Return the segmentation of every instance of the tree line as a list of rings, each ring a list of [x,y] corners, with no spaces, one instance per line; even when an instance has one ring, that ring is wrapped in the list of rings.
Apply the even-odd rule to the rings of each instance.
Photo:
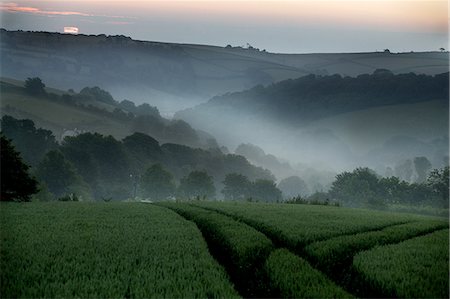
[[[217,191],[222,189],[226,175],[232,173],[240,173],[254,180],[266,180],[274,186],[275,177],[268,170],[254,166],[241,156],[230,154],[224,154],[218,150],[196,149],[177,144],[160,144],[157,140],[143,133],[135,133],[121,140],[95,133],[86,133],[71,137],[66,137],[59,145],[50,131],[36,128],[31,120],[18,120],[10,116],[4,116],[1,121],[3,142],[8,143],[8,138],[12,139],[12,144],[22,157],[25,163],[31,166],[31,173],[39,182],[39,197],[48,199],[65,197],[69,194],[75,194],[83,199],[106,200],[121,200],[136,196],[153,199],[163,199],[172,197],[187,198],[199,197],[215,198]]]
[[[295,79],[289,79],[265,86],[259,85],[245,91],[230,93],[212,98],[202,109],[212,108],[216,106],[228,106],[234,108],[238,111],[244,111],[250,115],[257,115],[261,117],[271,117],[283,123],[295,125],[317,119],[343,113],[375,107],[388,105],[409,104],[434,100],[448,102],[449,82],[449,72],[432,76],[412,73],[395,74],[386,69],[377,69],[371,74],[361,74],[356,77],[342,76],[338,74],[330,75],[317,75],[311,74]]]
[[[74,107],[78,109],[117,121],[129,126],[132,132],[140,132],[154,137],[163,142],[174,142],[194,147],[200,147],[204,148],[217,147],[217,141],[211,136],[207,136],[205,142],[199,135],[187,122],[179,119],[170,120],[163,118],[157,108],[146,103],[138,105],[131,101],[126,99],[119,102],[107,91],[102,89],[97,86],[91,87],[84,87],[78,93],[71,89],[60,95],[47,91],[45,83],[38,77],[27,78],[23,87],[19,87],[2,82],[2,89],[32,96]]]
[[[34,127],[32,120],[20,120],[5,115],[1,120],[1,175],[2,179],[1,200],[11,200],[26,201],[31,199],[33,195],[41,200],[67,199],[100,200],[120,200],[137,197],[150,200],[181,199],[212,199],[220,197],[230,200],[238,200],[276,202],[288,201],[294,203],[338,203],[344,206],[359,207],[384,208],[390,204],[425,205],[448,209],[449,191],[449,167],[431,170],[429,163],[422,157],[417,157],[413,163],[421,180],[411,183],[395,176],[383,177],[368,168],[358,168],[350,172],[346,171],[337,175],[329,190],[308,195],[308,188],[301,178],[294,176],[282,180],[276,185],[274,176],[267,170],[252,165],[241,155],[223,154],[219,151],[198,149],[176,144],[160,144],[156,139],[141,133],[135,133],[121,140],[95,133],[86,133],[71,137],[66,137],[60,145],[50,131]]]

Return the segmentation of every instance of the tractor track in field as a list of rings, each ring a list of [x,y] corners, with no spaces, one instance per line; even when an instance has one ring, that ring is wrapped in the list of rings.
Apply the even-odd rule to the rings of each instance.
[[[234,286],[235,289],[242,298],[281,298],[281,295],[275,290],[269,288],[268,278],[265,275],[263,267],[266,259],[259,262],[253,270],[253,274],[249,277],[242,277],[236,273],[236,271],[230,263],[226,256],[228,252],[224,251],[221,245],[217,244],[217,240],[213,240],[213,236],[205,228],[195,217],[190,217],[176,209],[163,205],[160,206],[171,210],[187,221],[191,222],[196,225],[206,242],[211,255],[225,270],[227,273],[230,281]],[[223,215],[233,221],[235,221],[233,218]],[[277,248],[273,247],[270,253],[274,251]],[[213,212],[213,211],[202,209],[209,212]]]
[[[283,242],[280,238],[258,226],[253,222],[241,217],[226,212],[222,210],[193,204],[193,206],[221,214],[251,227],[268,237],[274,244],[276,248],[285,248],[294,254],[306,260],[312,267],[316,269],[346,291],[357,297],[368,298],[382,298],[389,297],[388,294],[384,294],[367,283],[353,267],[352,265],[354,256],[360,252],[370,250],[377,246],[381,246],[398,244],[411,239],[427,235],[442,229],[443,228],[436,228],[421,232],[407,238],[385,243],[380,245],[376,245],[363,250],[352,252],[351,256],[342,264],[341,263],[339,270],[332,273],[321,267],[314,261],[312,257],[305,252],[304,248],[314,243],[331,239],[344,236],[349,236],[366,233],[382,231],[387,228],[393,227],[404,224],[418,222],[416,221],[406,221],[387,225],[373,229],[345,234],[338,235],[306,244],[301,248],[290,248],[287,244],[283,244]]]

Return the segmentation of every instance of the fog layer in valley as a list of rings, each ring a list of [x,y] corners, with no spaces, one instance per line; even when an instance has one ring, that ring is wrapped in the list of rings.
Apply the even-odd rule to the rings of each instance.
[[[334,54],[273,54],[253,48],[208,46],[135,41],[124,36],[76,36],[51,33],[12,32],[1,29],[2,77],[23,80],[29,77],[39,77],[49,86],[65,90],[72,88],[77,92],[87,86],[97,86],[110,92],[116,101],[129,100],[137,104],[147,103],[158,108],[162,116],[173,116],[186,121],[195,129],[209,133],[216,139],[222,151],[234,153],[240,144],[252,144],[263,150],[263,155],[246,156],[252,163],[270,169],[275,175],[278,181],[292,175],[297,175],[309,181],[310,190],[326,189],[337,172],[363,166],[373,168],[381,175],[396,174],[394,170],[416,157],[425,156],[435,169],[448,164],[448,98],[444,99],[440,96],[448,91],[448,78],[446,84],[437,83],[426,88],[442,92],[435,96],[414,98],[418,82],[431,82],[434,75],[448,71],[448,53],[431,52],[394,54],[389,52]],[[342,85],[349,84],[346,88],[354,90],[350,77],[376,82],[375,73],[387,82],[396,75],[402,74],[399,90],[411,90],[397,98],[395,91],[389,96],[384,91],[364,96],[363,91],[358,94],[364,105],[353,95],[346,96],[346,89],[335,99],[333,95]],[[310,90],[289,88],[303,77],[315,84]],[[330,96],[321,94],[321,101],[316,101],[315,93],[322,93],[322,81],[316,84],[314,80],[327,81]],[[282,82],[266,92],[264,88],[278,82]],[[394,78],[392,91],[398,90]],[[232,93],[246,90],[243,94],[236,96]],[[413,77],[410,73],[430,75]],[[414,173],[406,179],[414,182]],[[350,98],[350,104],[341,101]],[[314,78],[304,77],[314,73]],[[247,92],[253,96],[246,99]]]

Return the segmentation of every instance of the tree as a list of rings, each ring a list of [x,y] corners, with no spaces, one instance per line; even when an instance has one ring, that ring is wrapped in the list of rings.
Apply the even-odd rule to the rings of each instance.
[[[309,194],[309,190],[307,185],[306,184],[302,179],[297,176],[291,176],[280,181],[279,185],[278,183],[278,187],[283,193],[284,197],[289,198],[295,197],[297,196],[301,196],[303,197],[308,195]]]
[[[188,176],[184,177],[180,180],[180,184],[179,189],[180,195],[188,198],[199,197],[213,198],[215,195],[215,189],[213,181],[213,178],[203,171],[192,171]]]
[[[9,140],[1,134],[1,153],[0,157],[1,171],[1,194],[0,201],[29,201],[31,196],[37,192],[38,192],[38,182],[28,174],[29,166],[23,163],[19,153],[15,149],[10,140]]]
[[[49,191],[54,194],[58,198],[71,193],[75,189],[74,187],[81,184],[81,180],[74,167],[64,156],[59,150],[55,150],[47,153],[44,158],[38,166],[36,171],[38,178],[42,180],[47,186]]]
[[[117,105],[118,104],[114,99],[110,93],[96,86],[94,87],[86,87],[84,88],[80,91],[79,96],[86,100],[91,100],[98,101],[109,104],[113,105]]]
[[[411,177],[413,173],[412,162],[410,159],[407,159],[395,165],[395,169],[394,171],[396,176],[404,180],[405,181],[409,182],[411,181]]]
[[[380,207],[384,206],[384,199],[379,196],[380,189],[379,180],[375,172],[368,168],[358,168],[351,172],[344,172],[336,176],[336,180],[333,182],[329,193],[332,198],[349,206],[359,207],[363,206],[376,207]]]
[[[446,168],[438,169],[434,169],[429,175],[427,179],[426,184],[431,188],[432,192],[442,199],[444,204],[445,202],[448,207],[449,195],[449,166],[444,167]]]
[[[241,174],[235,173],[231,173],[226,175],[224,182],[223,180],[224,187],[222,191],[221,191],[224,195],[226,199],[238,200],[242,200],[250,196],[252,184],[247,177]]]
[[[414,160],[414,165],[417,175],[417,177],[416,182],[421,183],[425,182],[426,179],[429,171],[430,171],[432,166],[430,162],[426,157],[422,156],[423,157],[415,157]]]
[[[36,77],[32,78],[27,78],[27,80],[25,82],[25,88],[28,93],[32,95],[41,95],[46,94],[45,87],[45,85],[39,77]]]
[[[51,131],[40,128],[36,128],[34,122],[28,119],[24,119],[20,120],[5,114],[1,120],[1,126],[3,134],[8,138],[12,139],[12,142],[16,149],[20,152],[22,157],[26,163],[33,167],[37,165],[42,159],[45,154],[49,151],[57,148],[56,140]]]
[[[172,174],[164,169],[161,164],[155,164],[146,170],[144,174],[141,179],[141,186],[144,196],[149,197],[155,200],[163,200],[169,197],[174,195],[175,191],[175,185]]]
[[[252,185],[252,195],[255,199],[267,202],[274,202],[282,200],[282,193],[276,186],[275,182],[274,182],[270,180],[261,179],[257,179]]]

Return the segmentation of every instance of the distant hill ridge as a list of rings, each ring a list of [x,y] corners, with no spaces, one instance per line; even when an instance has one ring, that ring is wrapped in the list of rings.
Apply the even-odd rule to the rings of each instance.
[[[431,76],[423,74],[419,75],[412,73],[395,75],[390,70],[379,69],[370,75],[366,74],[360,75],[355,78],[336,75],[329,76],[309,75],[294,80],[290,79],[264,87],[260,85],[245,91],[226,94],[212,98],[209,102],[178,113],[177,116],[188,121],[205,115],[214,118],[219,111],[232,110],[237,114],[246,117],[251,116],[263,119],[268,118],[281,123],[297,126],[302,125],[314,120],[354,111],[389,105],[410,104],[421,102],[438,100],[448,103],[449,85],[449,72]]]
[[[395,74],[407,72],[430,74],[438,74],[448,70],[448,53],[430,52],[396,54],[385,52],[325,54],[280,54],[270,53],[253,48],[228,47],[137,41],[125,36],[87,35],[76,35],[42,32],[9,31],[0,29],[0,53],[2,57],[1,76],[22,80],[32,76],[40,76],[47,85],[62,89],[80,89],[86,86],[98,86],[109,91],[117,100],[130,99],[138,103],[146,102],[157,107],[164,114],[193,106],[219,94],[244,90],[260,84],[265,85],[291,78],[296,78],[309,74],[337,74],[353,76],[365,73],[370,73],[380,68],[390,69]]]

